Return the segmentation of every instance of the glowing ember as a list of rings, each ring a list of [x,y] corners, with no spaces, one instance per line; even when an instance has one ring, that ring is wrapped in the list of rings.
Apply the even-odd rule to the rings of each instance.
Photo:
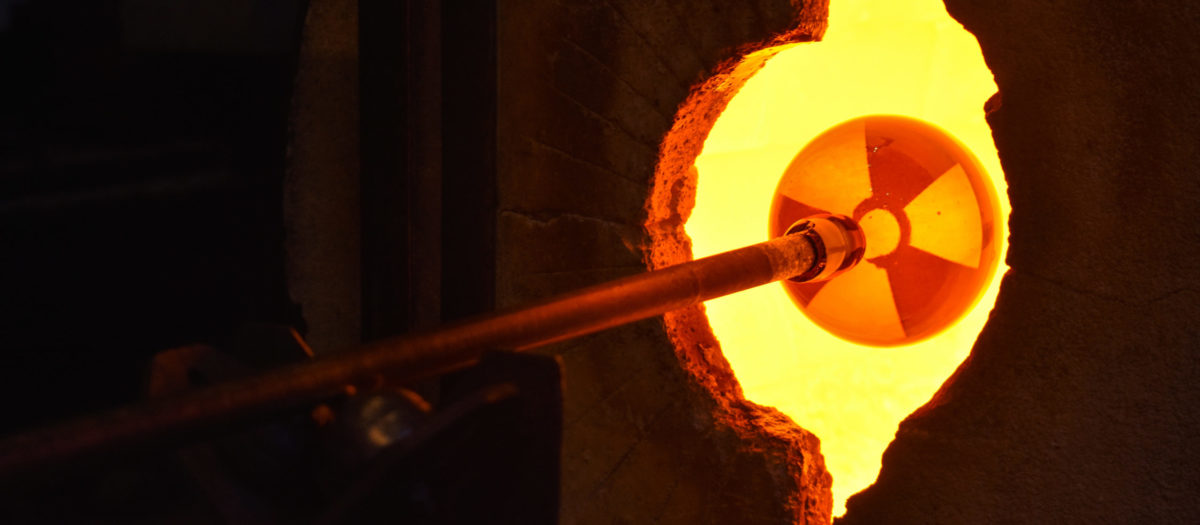
[[[696,162],[699,175],[695,207],[686,226],[697,258],[765,240],[769,205],[777,183],[796,153],[815,136],[845,120],[871,114],[909,115],[944,128],[964,143],[977,157],[996,185],[1004,221],[1009,211],[999,164],[982,109],[983,103],[996,89],[974,38],[947,14],[939,1],[844,0],[833,2],[829,29],[823,42],[799,45],[780,53],[746,84],[721,115]],[[925,402],[967,355],[995,300],[1000,280],[995,278],[981,300],[956,326],[917,344],[888,348],[858,345],[835,337],[806,319],[791,303],[780,285],[765,287],[706,303],[708,319],[749,400],[777,407],[820,437],[827,466],[834,478],[835,515],[843,513],[846,497],[872,483],[879,470],[881,453],[892,438],[901,419]],[[958,179],[944,177],[945,183],[931,185],[904,208],[909,218],[938,208],[939,197]],[[896,218],[885,211],[863,216],[864,229],[887,232]],[[910,244],[938,248],[945,243],[936,236],[909,239]],[[854,199],[857,189],[844,187],[830,193]],[[966,258],[969,254],[943,250],[945,258]],[[884,254],[891,246],[874,248]],[[995,273],[1007,270],[1001,263]]]

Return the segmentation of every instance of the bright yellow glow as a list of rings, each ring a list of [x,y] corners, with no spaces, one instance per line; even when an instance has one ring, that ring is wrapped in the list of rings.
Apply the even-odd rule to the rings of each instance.
[[[1006,189],[982,105],[997,90],[974,37],[950,17],[939,0],[834,0],[831,7],[830,27],[823,42],[795,45],[775,57],[741,89],[718,120],[696,162],[699,178],[695,209],[686,225],[697,258],[765,240],[769,209],[775,186],[791,160],[810,139],[844,120],[871,114],[899,114],[936,124],[961,140],[978,158],[995,183],[1004,224],[1009,212]],[[838,339],[810,322],[793,306],[781,286],[767,286],[706,303],[709,321],[749,400],[779,408],[821,439],[826,464],[833,476],[834,515],[842,515],[846,498],[871,484],[879,471],[881,455],[902,419],[925,402],[966,357],[995,302],[1000,280],[995,278],[976,307],[953,328],[917,344],[891,348],[866,347]],[[954,260],[967,260],[975,254],[949,251],[964,243],[948,243],[935,235],[911,240]],[[1001,262],[996,275],[1008,270]],[[936,205],[937,191],[928,196]]]

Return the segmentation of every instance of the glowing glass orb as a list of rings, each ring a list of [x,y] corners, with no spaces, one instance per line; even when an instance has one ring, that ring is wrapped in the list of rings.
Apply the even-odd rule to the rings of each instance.
[[[937,127],[912,118],[880,115],[854,119],[836,126],[815,138],[794,158],[776,188],[771,214],[770,236],[780,236],[799,219],[818,214],[832,213],[852,217],[866,236],[866,255],[856,267],[828,281],[802,283],[787,281],[784,285],[795,304],[814,322],[834,334],[850,341],[878,346],[894,346],[922,340],[950,326],[977,302],[996,269],[1001,230],[997,225],[999,205],[990,182],[978,161],[963,145]]]

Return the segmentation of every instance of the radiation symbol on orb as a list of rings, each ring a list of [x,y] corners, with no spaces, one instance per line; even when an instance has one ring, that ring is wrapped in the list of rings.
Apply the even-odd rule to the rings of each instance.
[[[807,283],[783,281],[789,296],[812,321],[836,336],[855,342],[878,346],[894,346],[916,342],[940,332],[961,317],[975,304],[989,282],[998,260],[1001,229],[997,223],[999,206],[990,181],[977,160],[963,145],[938,127],[912,118],[893,116],[866,116],[844,122],[819,135],[798,153],[781,179],[773,198],[770,228],[772,238],[782,235],[800,219],[821,214],[846,215],[858,224],[865,238],[865,251],[859,264],[829,280]]]

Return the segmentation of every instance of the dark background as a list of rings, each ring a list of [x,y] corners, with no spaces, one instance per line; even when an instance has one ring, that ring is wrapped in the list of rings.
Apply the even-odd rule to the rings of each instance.
[[[443,6],[439,1],[319,1],[338,25],[306,30],[306,0],[0,0],[0,349],[0,398],[6,401],[0,436],[144,399],[152,357],[166,350],[199,343],[261,369],[254,347],[274,344],[263,336],[291,328],[307,333],[305,305],[289,294],[288,236],[312,234],[291,224],[324,220],[284,209],[289,186],[297,176],[322,176],[323,165],[296,170],[297,122],[310,127],[306,136],[320,136],[331,122],[313,106],[356,117],[358,135],[348,143],[356,167],[344,171],[362,191],[348,206],[360,220],[342,233],[358,237],[360,268],[332,268],[362,288],[358,340],[371,340],[492,309],[494,263],[495,3]],[[5,486],[1,515],[68,521],[220,521],[212,502],[169,452],[150,450],[99,463],[69,466],[28,483]],[[540,432],[557,418],[539,414],[538,426],[473,423],[452,429],[421,460],[460,462],[482,479],[517,470],[515,444],[532,442],[547,466],[534,474],[539,512],[555,514],[557,488],[557,432]],[[269,457],[230,463],[241,470],[232,476],[265,501],[291,502],[274,509],[279,520],[306,519],[330,503],[311,494],[327,474],[303,456],[280,461],[299,445],[274,441],[270,432],[243,456],[265,451]],[[497,498],[527,508],[525,501],[504,491],[470,492],[486,484],[452,474],[469,469],[444,465],[408,468],[415,500],[381,502],[388,511],[453,515],[429,501]],[[354,77],[330,78],[319,49],[305,69],[302,49],[322,48],[322,38],[343,37],[351,30],[351,54],[336,57]],[[297,85],[350,86],[349,103],[296,99]],[[438,394],[471,381],[414,385],[436,405]],[[497,437],[498,429],[535,428],[537,437]],[[540,394],[550,414],[558,411],[558,398]],[[511,485],[529,493],[532,483],[518,479]]]
[[[292,327],[305,334],[305,309],[288,293],[284,190],[289,174],[297,111],[307,111],[313,101],[294,101],[308,0],[0,0],[0,337],[6,356],[0,371],[0,396],[12,401],[0,423],[0,435],[141,398],[152,355],[170,348],[201,342],[235,354],[260,327]],[[491,309],[494,229],[495,4],[486,1],[447,7],[437,2],[358,1],[357,55],[350,55],[357,105],[333,110],[359,114],[358,160],[359,226],[361,268],[345,274],[362,276],[361,339],[374,339]],[[434,91],[412,88],[433,80]],[[320,131],[321,119],[303,119]],[[424,182],[412,182],[419,169]]]
[[[197,342],[225,345],[244,323],[300,325],[299,309],[288,299],[284,281],[283,225],[280,194],[286,157],[288,111],[306,1],[296,0],[203,2],[7,0],[0,3],[0,238],[0,328],[6,355],[0,374],[0,395],[10,401],[0,431],[9,431],[63,415],[88,411],[140,397],[150,355],[170,347]]]

